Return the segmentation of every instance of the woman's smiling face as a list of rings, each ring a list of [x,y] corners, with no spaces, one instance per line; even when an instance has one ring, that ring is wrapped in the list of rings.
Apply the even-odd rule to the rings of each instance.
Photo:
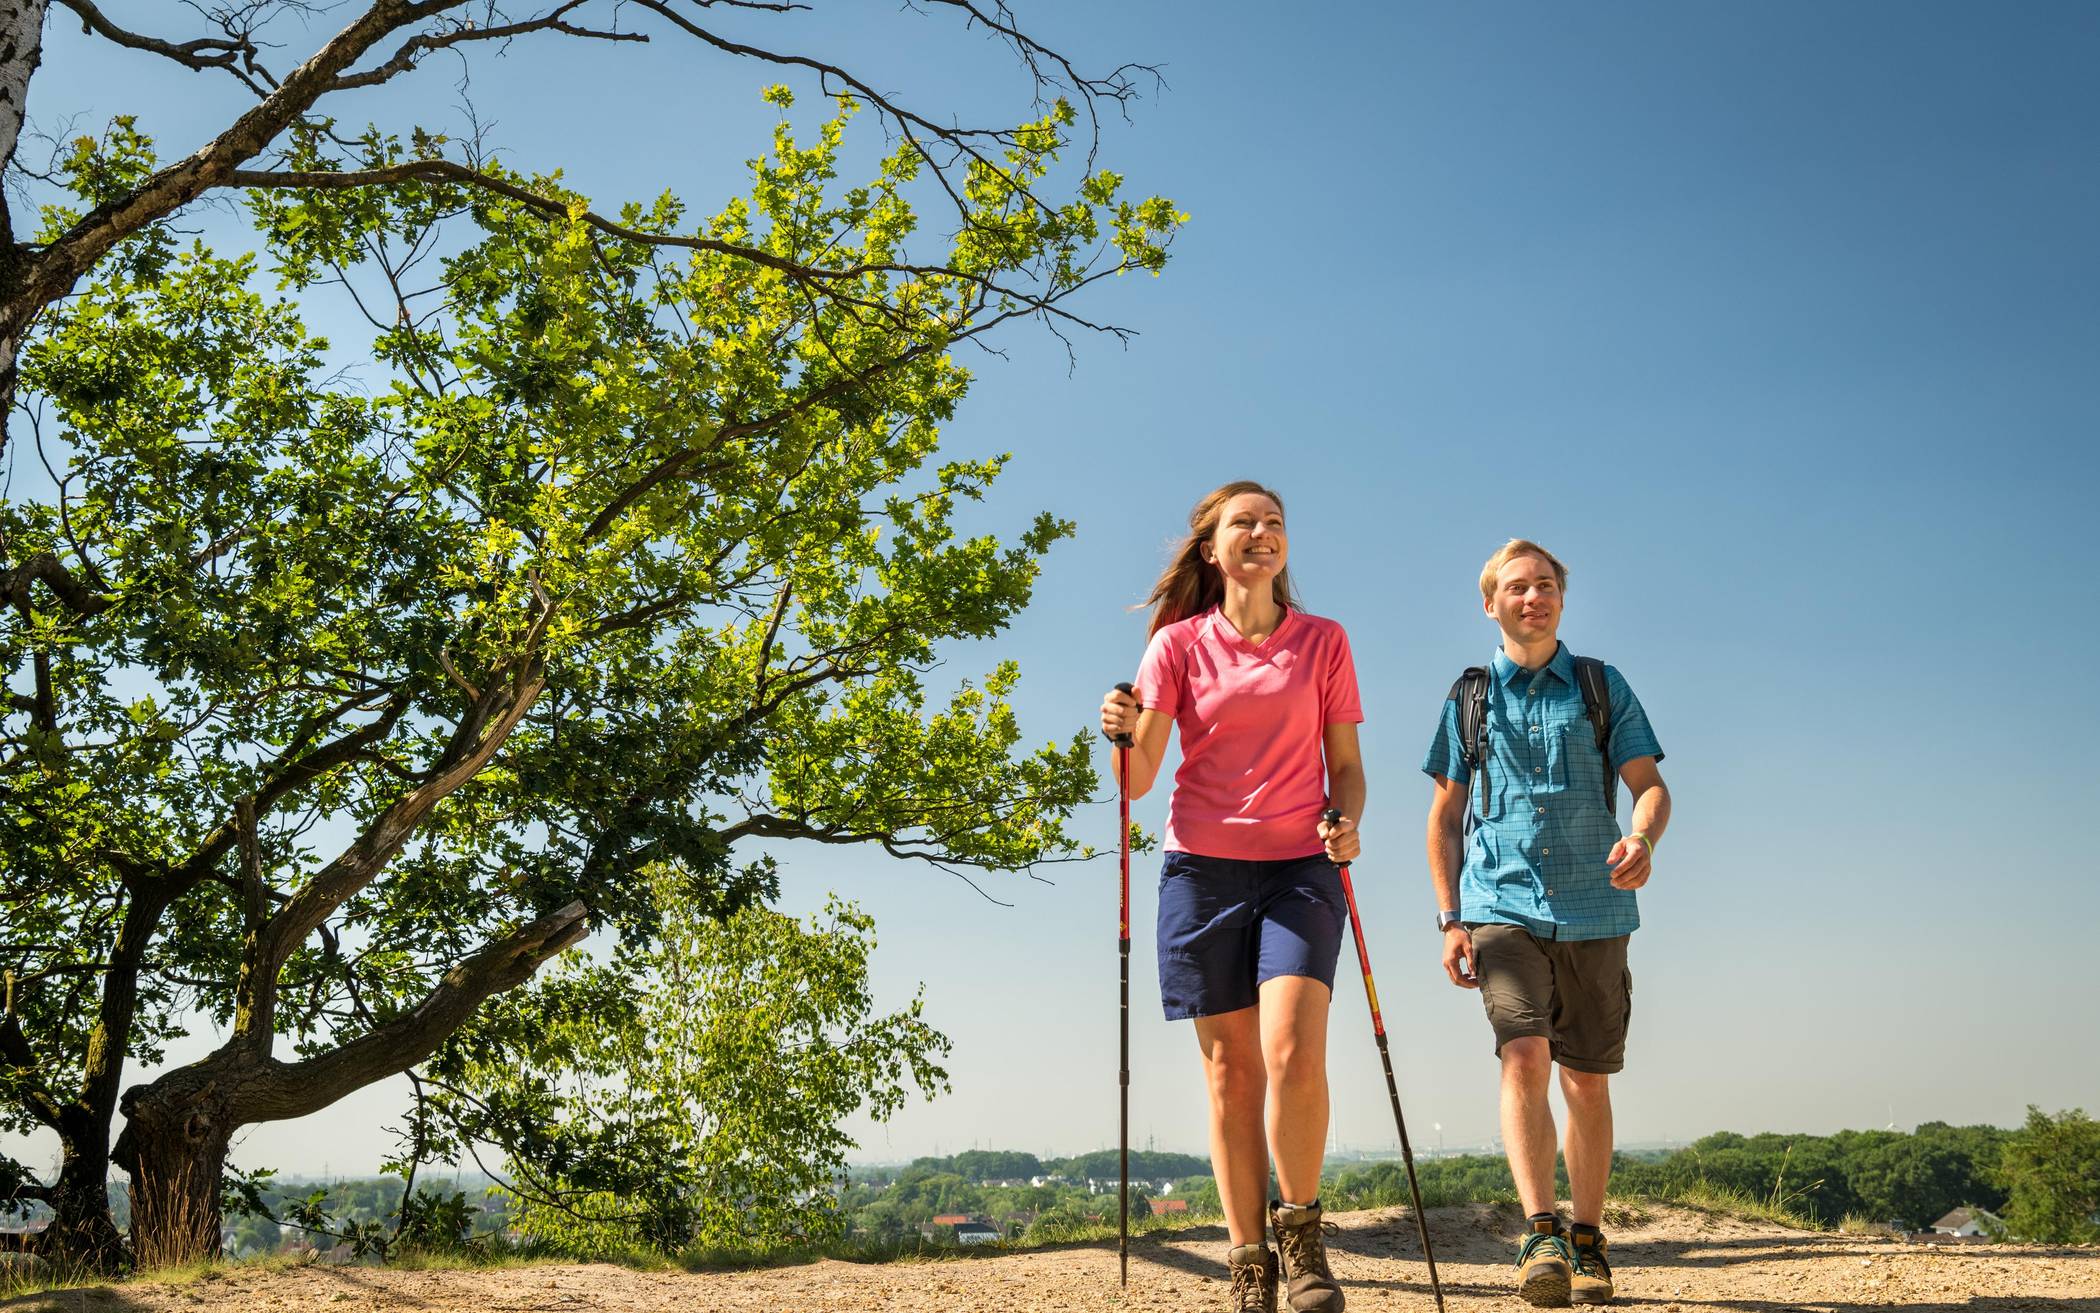
[[[1221,510],[1218,523],[1207,545],[1206,557],[1227,579],[1250,585],[1275,578],[1285,567],[1289,548],[1282,509],[1271,497],[1260,493],[1242,493],[1231,498]]]

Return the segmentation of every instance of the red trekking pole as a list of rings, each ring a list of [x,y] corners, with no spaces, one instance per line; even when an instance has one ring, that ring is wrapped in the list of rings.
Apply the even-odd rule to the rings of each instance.
[[[1130,877],[1130,803],[1129,758],[1134,739],[1126,734],[1112,738],[1117,754],[1119,800],[1120,902],[1118,940],[1120,963],[1120,1113],[1119,1250],[1122,1286],[1127,1289],[1128,1255],[1129,1170],[1128,1165],[1130,1060],[1129,1056]],[[1130,682],[1117,683],[1117,690],[1136,697],[1138,692]]]
[[[1398,1131],[1415,1214],[1438,1310],[1443,1313],[1445,1305],[1423,1209],[1411,1147],[1403,1116],[1387,1040],[1348,864],[1343,862],[1338,866],[1363,979],[1376,1042],[1382,1063]],[[1337,808],[1327,808],[1321,818],[1330,825],[1341,822],[1342,814]]]

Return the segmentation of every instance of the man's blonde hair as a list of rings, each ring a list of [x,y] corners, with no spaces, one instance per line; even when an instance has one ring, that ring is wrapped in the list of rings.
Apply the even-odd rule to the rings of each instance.
[[[1567,579],[1567,568],[1550,552],[1536,543],[1526,539],[1513,538],[1489,557],[1483,568],[1480,578],[1480,586],[1484,599],[1493,599],[1499,570],[1511,560],[1526,556],[1535,556],[1545,561],[1553,569],[1558,587],[1565,591]]]

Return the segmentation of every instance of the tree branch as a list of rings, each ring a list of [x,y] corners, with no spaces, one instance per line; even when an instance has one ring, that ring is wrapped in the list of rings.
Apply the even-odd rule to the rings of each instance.
[[[563,16],[582,6],[589,0],[567,0],[553,12],[536,19],[484,27],[464,22],[440,34],[420,34],[404,43],[390,59],[370,70],[338,76],[327,88],[328,92],[377,86],[414,67],[421,54],[475,41],[506,40],[547,30],[570,36],[603,40],[648,43],[648,35],[582,28],[562,21]]]
[[[275,81],[256,61],[257,47],[249,36],[234,37],[230,29],[224,38],[204,38],[178,43],[131,32],[115,25],[89,0],[57,0],[80,18],[83,31],[103,38],[124,47],[160,56],[195,70],[224,69],[260,95],[266,90],[250,77],[251,73],[274,85]]]
[[[226,179],[226,185],[262,189],[346,190],[414,182],[461,185],[493,192],[555,218],[570,217],[569,203],[456,161],[423,158],[364,170],[233,170]],[[967,281],[972,277],[941,267],[889,263],[855,265],[832,269],[806,265],[757,247],[705,237],[646,232],[586,210],[577,216],[583,223],[615,239],[651,246],[690,249],[726,255],[775,270],[799,282],[847,282],[875,272],[953,276]]]
[[[29,606],[31,585],[40,581],[61,601],[78,616],[88,617],[100,614],[108,609],[111,600],[85,587],[52,553],[36,553],[13,570],[0,570],[0,597],[22,608]]]
[[[0,1064],[18,1074],[24,1085],[21,1096],[24,1104],[37,1121],[55,1129],[60,1125],[61,1111],[59,1104],[37,1076],[38,1060],[21,1028],[18,1016],[12,1011],[11,997],[9,1009],[0,1019]],[[14,985],[10,979],[9,986],[10,996]]]
[[[374,722],[351,731],[304,755],[293,757],[325,725],[370,697],[362,693],[330,712],[320,713],[306,722],[271,768],[271,773],[251,797],[257,814],[267,815],[280,800],[325,773],[358,758],[367,749],[385,738],[408,708],[411,698],[405,687],[396,689]],[[189,883],[204,877],[215,868],[240,837],[239,815],[221,821],[177,870],[179,878]]]
[[[437,986],[412,1011],[325,1054],[294,1064],[272,1063],[234,1095],[242,1122],[299,1117],[325,1108],[348,1093],[422,1062],[488,998],[522,984],[545,962],[574,945],[589,932],[585,904],[576,901],[487,946],[451,969]]]
[[[251,108],[192,155],[160,169],[127,194],[96,206],[49,245],[28,255],[0,307],[0,365],[13,370],[13,348],[38,310],[66,293],[108,252],[126,237],[178,210],[210,189],[224,184],[228,173],[266,148],[282,131],[305,115],[337,76],[391,32],[465,4],[467,0],[376,0]]]
[[[524,718],[544,686],[545,668],[539,658],[527,658],[511,678],[492,677],[482,698],[463,718],[429,777],[388,806],[353,843],[304,885],[265,924],[244,964],[237,996],[236,1034],[258,1036],[266,1044],[270,1032],[259,1024],[272,1013],[278,974],[296,947],[345,901],[367,885],[395,856],[438,803],[481,772]]]

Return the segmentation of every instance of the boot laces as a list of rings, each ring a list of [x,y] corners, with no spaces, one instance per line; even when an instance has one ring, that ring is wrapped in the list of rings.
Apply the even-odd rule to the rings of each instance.
[[[1574,1266],[1574,1256],[1567,1241],[1559,1234],[1535,1232],[1526,1236],[1521,1246],[1517,1261],[1518,1267],[1530,1261],[1539,1249],[1550,1249],[1558,1257]]]
[[[1234,1313],[1266,1313],[1265,1282],[1268,1267],[1261,1263],[1245,1263],[1233,1267],[1230,1293],[1230,1297]]]
[[[1308,1273],[1329,1276],[1323,1236],[1337,1234],[1340,1229],[1337,1224],[1323,1220],[1294,1227],[1278,1227],[1278,1238],[1285,1266],[1293,1277]]]

